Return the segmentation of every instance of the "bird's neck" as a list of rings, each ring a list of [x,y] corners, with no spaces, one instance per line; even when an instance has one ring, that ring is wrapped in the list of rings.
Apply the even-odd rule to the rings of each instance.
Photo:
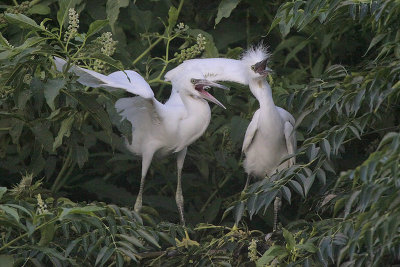
[[[270,85],[263,79],[254,79],[250,81],[249,86],[250,89],[254,96],[256,97],[260,104],[260,108],[263,109],[275,108],[275,105],[272,97],[272,93]]]
[[[199,112],[210,110],[209,106],[206,100],[205,100],[201,98],[184,93],[180,93],[181,98],[186,110],[189,116],[190,115],[199,115]]]

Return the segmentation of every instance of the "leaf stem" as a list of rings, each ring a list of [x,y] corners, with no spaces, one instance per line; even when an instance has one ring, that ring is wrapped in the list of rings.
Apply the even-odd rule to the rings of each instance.
[[[58,191],[60,187],[58,184],[59,184],[63,177],[65,172],[67,171],[68,167],[70,164],[71,159],[72,155],[72,149],[69,149],[69,151],[67,157],[61,170],[55,180],[53,185],[52,186],[51,191],[54,193]]]
[[[5,249],[13,244],[19,240],[27,236],[28,236],[28,232],[24,234],[23,234],[16,238],[12,240],[0,248],[0,252],[1,251]],[[48,225],[57,221],[59,217],[57,216],[51,220],[41,225],[34,229],[34,231],[36,231]]]
[[[160,42],[164,39],[164,35],[162,35],[144,51],[132,62],[132,65],[135,65],[137,63],[147,54]],[[177,11],[177,17],[178,17],[182,8],[184,1],[185,0],[180,0],[180,2]]]

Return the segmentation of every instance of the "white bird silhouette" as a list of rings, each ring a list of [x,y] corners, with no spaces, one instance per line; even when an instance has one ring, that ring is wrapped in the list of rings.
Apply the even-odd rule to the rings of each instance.
[[[296,148],[296,138],[293,129],[295,122],[294,117],[284,109],[276,106],[273,100],[271,88],[266,80],[266,76],[271,72],[267,65],[269,57],[266,48],[261,45],[260,46],[251,48],[246,51],[240,60],[228,59],[194,59],[186,61],[180,66],[183,68],[196,68],[202,71],[209,80],[216,81],[230,81],[248,85],[252,93],[259,102],[260,107],[254,114],[245,134],[242,150],[246,156],[243,165],[248,176],[244,190],[246,189],[252,176],[260,178],[268,177],[281,170],[295,164],[295,157],[291,157],[286,161],[281,163],[282,159],[290,155],[295,154]],[[277,222],[277,215],[281,202],[280,197],[276,197],[274,205],[274,230],[276,230]]]
[[[205,90],[211,87],[215,87],[230,90],[226,87],[206,79],[200,70],[193,68],[183,71],[181,65],[165,74],[166,80],[172,82],[172,91],[169,100],[164,104],[155,99],[154,94],[149,85],[139,74],[131,70],[114,72],[107,76],[96,72],[78,67],[72,66],[70,70],[79,76],[78,81],[84,85],[93,87],[120,88],[139,96],[119,99],[114,106],[122,117],[131,122],[132,126],[132,142],[126,144],[128,149],[133,153],[142,156],[142,166],[140,188],[134,207],[135,211],[140,211],[142,207],[142,200],[145,178],[154,154],[165,155],[172,153],[177,153],[177,172],[178,176],[176,196],[176,202],[178,207],[181,223],[185,225],[181,179],[182,169],[188,146],[200,137],[209,125],[211,114],[210,108],[206,100],[213,102],[224,108],[222,104]],[[54,58],[57,69],[61,71],[66,62],[59,58]]]

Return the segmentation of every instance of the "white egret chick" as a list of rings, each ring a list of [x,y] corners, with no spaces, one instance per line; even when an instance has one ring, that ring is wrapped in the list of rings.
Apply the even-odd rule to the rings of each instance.
[[[246,131],[242,149],[246,156],[243,165],[248,176],[245,187],[246,188],[252,175],[259,178],[269,177],[285,168],[289,167],[295,163],[295,156],[282,163],[281,160],[289,155],[295,154],[296,148],[296,139],[294,129],[295,119],[291,114],[282,108],[276,106],[273,99],[271,88],[266,80],[266,76],[272,71],[267,66],[269,55],[264,47],[260,46],[258,47],[249,49],[244,55],[241,61],[247,66],[249,81],[249,88],[260,104],[260,108],[255,112],[251,121]],[[277,224],[277,214],[281,204],[280,197],[276,197],[274,205],[274,230],[276,230]]]
[[[177,153],[177,182],[176,199],[181,223],[185,227],[183,196],[181,182],[182,169],[188,146],[202,136],[209,124],[211,116],[211,111],[207,100],[225,108],[222,104],[205,90],[211,87],[215,87],[229,90],[227,87],[206,79],[201,71],[195,69],[185,70],[178,67],[166,73],[165,78],[172,83],[172,91],[169,99],[164,105],[156,99],[152,90],[147,82],[137,73],[131,70],[113,72],[107,76],[93,71],[72,66],[71,70],[79,76],[78,81],[84,85],[94,87],[117,88],[123,89],[138,96],[119,99],[115,104],[116,110],[132,124],[132,143],[126,142],[127,148],[133,153],[142,157],[141,181],[138,195],[133,209],[138,212],[142,209],[142,199],[146,175],[154,155],[164,156],[173,153]],[[66,62],[55,57],[56,68],[61,71]],[[185,245],[196,242],[189,239],[186,231]]]
[[[245,170],[248,175],[244,190],[246,189],[251,177],[263,178],[268,177],[281,170],[295,164],[295,156],[281,164],[282,159],[289,155],[294,154],[296,150],[296,138],[293,129],[295,122],[294,117],[288,112],[282,108],[276,106],[272,97],[271,87],[266,80],[266,76],[272,71],[267,65],[269,57],[266,48],[261,45],[249,49],[245,52],[240,60],[220,58],[198,59],[188,60],[181,64],[181,68],[195,68],[201,70],[206,76],[208,80],[217,81],[229,81],[247,85],[260,104],[260,108],[255,112],[245,134],[242,150],[246,156],[243,165]],[[277,213],[281,202],[279,196],[274,203],[274,229],[276,229]]]

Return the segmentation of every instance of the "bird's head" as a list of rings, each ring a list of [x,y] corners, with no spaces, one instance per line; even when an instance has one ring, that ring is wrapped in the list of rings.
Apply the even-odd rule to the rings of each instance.
[[[206,90],[210,89],[212,87],[220,88],[225,90],[229,90],[229,88],[225,86],[212,81],[206,79],[204,75],[197,71],[182,71],[174,73],[172,69],[171,73],[167,73],[165,76],[166,80],[172,81],[173,88],[179,92],[179,94],[189,95],[189,96],[202,98],[206,100],[214,103],[224,108],[225,110],[225,106],[221,103]]]
[[[270,58],[270,54],[268,52],[266,47],[261,44],[261,45],[254,47],[252,47],[245,52],[242,57],[242,61],[248,68],[248,74],[250,79],[262,79],[272,72],[272,71],[267,65]]]

